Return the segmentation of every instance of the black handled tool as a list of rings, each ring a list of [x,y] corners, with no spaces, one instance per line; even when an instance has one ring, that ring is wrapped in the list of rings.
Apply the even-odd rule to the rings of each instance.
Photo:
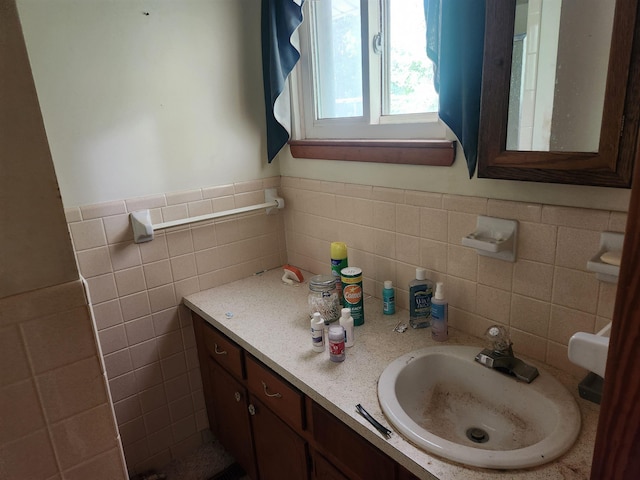
[[[392,431],[388,429],[381,424],[377,421],[358,403],[356,406],[356,411],[359,413],[379,431],[384,437],[388,439],[391,437]]]

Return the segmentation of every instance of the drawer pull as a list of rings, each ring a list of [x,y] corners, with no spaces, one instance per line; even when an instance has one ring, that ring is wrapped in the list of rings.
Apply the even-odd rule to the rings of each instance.
[[[241,400],[241,394],[239,392],[235,392],[234,397],[237,402],[240,402]]]
[[[271,397],[280,398],[283,396],[279,393],[275,393],[271,394],[268,392],[268,387],[264,381],[262,381],[262,384],[264,389],[264,393],[267,397]]]
[[[256,410],[253,404],[251,404],[248,406],[248,410],[250,414],[250,415],[254,416],[256,414]]]
[[[214,350],[217,355],[227,355],[227,351],[223,350],[218,350],[218,344],[216,343],[214,343]]]

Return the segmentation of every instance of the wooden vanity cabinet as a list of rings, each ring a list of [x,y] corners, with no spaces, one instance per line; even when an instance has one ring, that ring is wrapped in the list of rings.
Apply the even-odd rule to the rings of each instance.
[[[252,480],[292,479],[299,480],[412,480],[417,478],[326,410],[314,402],[274,372],[250,355],[196,314],[192,312],[210,427],[222,444],[236,459]]]

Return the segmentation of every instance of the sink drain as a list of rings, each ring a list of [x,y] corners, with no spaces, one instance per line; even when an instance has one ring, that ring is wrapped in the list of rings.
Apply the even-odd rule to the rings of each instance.
[[[484,443],[488,441],[489,437],[488,433],[484,430],[480,428],[476,427],[472,427],[466,430],[466,435],[468,439],[475,443]]]

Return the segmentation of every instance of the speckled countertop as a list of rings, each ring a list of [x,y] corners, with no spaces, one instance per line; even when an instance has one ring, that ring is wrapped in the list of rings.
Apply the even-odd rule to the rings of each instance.
[[[531,362],[552,374],[574,394],[582,415],[582,427],[577,442],[566,454],[554,462],[539,467],[522,470],[499,471],[467,467],[424,452],[405,440],[384,417],[377,399],[377,381],[384,368],[394,359],[404,354],[433,344],[428,329],[414,330],[410,328],[403,334],[392,332],[399,319],[408,320],[408,312],[401,310],[390,316],[382,315],[380,300],[372,297],[365,299],[365,324],[355,328],[355,345],[347,350],[346,360],[342,363],[330,362],[328,350],[316,354],[311,348],[307,304],[308,284],[285,285],[281,280],[282,271],[277,269],[185,297],[184,303],[241,346],[391,457],[421,478],[456,479],[588,479],[589,475],[599,407],[578,397],[577,389],[578,379],[547,365]],[[378,420],[395,432],[387,441],[354,410],[359,402]],[[480,340],[450,328],[450,344],[482,345]],[[313,275],[305,272],[305,279]]]

